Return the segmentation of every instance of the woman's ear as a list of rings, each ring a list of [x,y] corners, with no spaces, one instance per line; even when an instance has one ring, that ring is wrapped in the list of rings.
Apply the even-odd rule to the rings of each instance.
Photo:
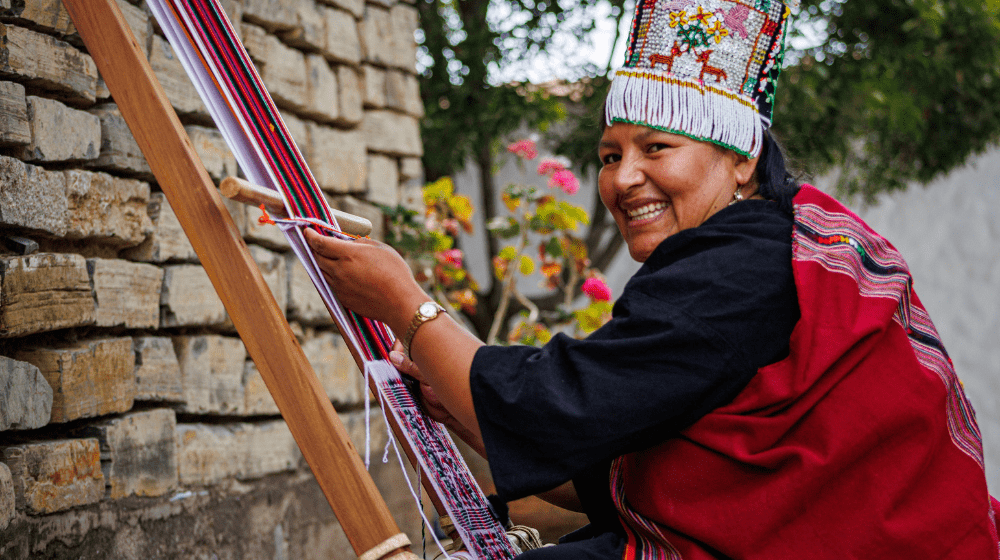
[[[738,185],[747,185],[754,177],[759,157],[749,158],[746,156],[740,154],[736,154],[735,171],[735,176]]]

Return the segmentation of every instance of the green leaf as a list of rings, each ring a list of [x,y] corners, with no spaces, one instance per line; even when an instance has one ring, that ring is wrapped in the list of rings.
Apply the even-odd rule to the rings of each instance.
[[[534,260],[529,257],[525,255],[522,255],[519,260],[519,270],[522,274],[526,276],[530,275],[534,272],[535,268]]]
[[[566,202],[560,202],[559,205],[560,210],[569,218],[584,225],[588,225],[590,222],[588,212],[581,207],[570,204]]]
[[[958,166],[1000,139],[1000,39],[1000,4],[994,0],[931,0],[858,2],[807,0],[795,26],[822,30],[829,39],[795,54],[797,62],[784,71],[778,84],[773,130],[780,136],[793,161],[815,176],[838,168],[840,194],[861,196],[870,201],[883,192],[906,188],[911,182],[927,182]]]
[[[499,251],[498,256],[502,259],[509,261],[513,259],[517,256],[517,250],[512,246],[505,246]]]
[[[556,258],[561,257],[563,253],[561,244],[559,238],[555,237],[551,237],[544,245],[544,252],[549,255]]]
[[[487,223],[486,228],[491,234],[501,239],[507,239],[515,237],[520,234],[520,225],[518,221],[511,217],[498,217],[492,219]]]
[[[451,249],[454,245],[454,239],[451,237],[445,234],[437,232],[430,232],[432,240],[432,250],[436,252],[439,251],[445,251]]]

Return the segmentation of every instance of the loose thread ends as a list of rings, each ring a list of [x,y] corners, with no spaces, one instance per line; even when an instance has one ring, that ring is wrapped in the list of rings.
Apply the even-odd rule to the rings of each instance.
[[[265,204],[259,204],[259,208],[263,214],[258,218],[258,223],[262,225],[276,225],[276,223],[270,216],[267,211]]]

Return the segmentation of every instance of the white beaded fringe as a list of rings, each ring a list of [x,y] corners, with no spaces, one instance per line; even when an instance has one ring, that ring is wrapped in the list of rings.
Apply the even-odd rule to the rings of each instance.
[[[764,124],[756,109],[743,103],[753,103],[746,97],[736,98],[720,89],[691,80],[684,80],[647,69],[637,70],[620,70],[613,79],[607,101],[606,120],[609,127],[616,120],[648,125],[654,128],[677,132],[717,143],[753,157],[759,154],[762,144]]]

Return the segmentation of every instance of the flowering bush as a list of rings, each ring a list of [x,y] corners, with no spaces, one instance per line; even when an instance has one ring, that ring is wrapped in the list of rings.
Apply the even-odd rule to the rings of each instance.
[[[468,197],[454,194],[454,184],[450,178],[445,177],[424,187],[423,194],[425,212],[421,220],[418,213],[401,207],[383,209],[390,221],[385,240],[410,260],[416,279],[435,296],[438,301],[454,310],[460,310],[473,315],[476,310],[478,285],[464,268],[464,256],[461,250],[453,247],[460,230],[470,234],[472,230],[471,218],[474,210]]]
[[[579,182],[570,170],[561,170],[552,174],[549,181],[549,187],[558,187],[568,194],[575,194],[579,188]]]
[[[494,259],[494,275],[503,285],[501,300],[489,337],[489,341],[494,341],[506,317],[507,308],[512,300],[517,300],[526,310],[507,338],[508,342],[537,345],[546,343],[554,330],[568,331],[572,334],[589,334],[610,318],[610,292],[596,270],[591,269],[585,244],[575,233],[579,226],[589,224],[589,216],[582,208],[561,200],[549,191],[526,185],[510,184],[503,190],[502,199],[509,215],[496,217],[486,225],[492,236],[508,243]],[[517,285],[517,281],[539,270],[544,278],[543,286],[561,293],[563,301],[555,313],[544,315],[532,301],[523,295]],[[535,169],[539,176],[548,177],[548,186],[574,195],[579,190],[579,181],[563,162],[555,159],[543,159]],[[591,303],[582,309],[570,312],[581,278],[586,278],[588,286],[604,285],[603,299],[591,298]],[[522,140],[509,145],[507,150],[519,156],[521,165],[537,156],[537,150],[531,140]]]
[[[611,292],[597,270],[591,268],[585,243],[574,234],[579,226],[589,224],[589,216],[582,208],[558,199],[554,189],[572,195],[579,190],[579,181],[563,161],[545,158],[537,166],[537,174],[547,178],[549,190],[528,185],[510,184],[504,190],[501,197],[508,214],[490,219],[486,227],[492,237],[504,244],[492,261],[494,275],[502,287],[501,296],[487,338],[488,343],[497,343],[501,328],[506,324],[511,303],[515,301],[524,308],[519,319],[506,337],[508,343],[543,345],[557,330],[573,335],[590,334],[611,318]],[[421,222],[416,213],[399,208],[384,210],[391,220],[386,240],[413,261],[417,279],[442,302],[471,314],[475,312],[477,284],[465,269],[462,252],[453,245],[460,231],[471,232],[472,205],[467,197],[455,194],[453,182],[447,177],[424,186],[423,197],[426,210]],[[554,312],[544,312],[518,289],[518,282],[537,272],[542,273],[542,286],[559,294],[561,303]],[[537,146],[530,140],[520,140],[507,146],[507,151],[517,156],[520,166],[538,156]],[[587,296],[589,302],[580,309],[572,309],[580,292]]]
[[[547,158],[541,161],[537,169],[537,173],[540,175],[545,175],[566,169],[565,165],[561,161]]]
[[[590,303],[584,308],[574,311],[574,316],[581,331],[588,333],[592,332],[607,322],[611,315],[612,306],[611,299],[611,291],[603,279],[595,275],[586,279],[581,287],[581,291],[589,297]]]

